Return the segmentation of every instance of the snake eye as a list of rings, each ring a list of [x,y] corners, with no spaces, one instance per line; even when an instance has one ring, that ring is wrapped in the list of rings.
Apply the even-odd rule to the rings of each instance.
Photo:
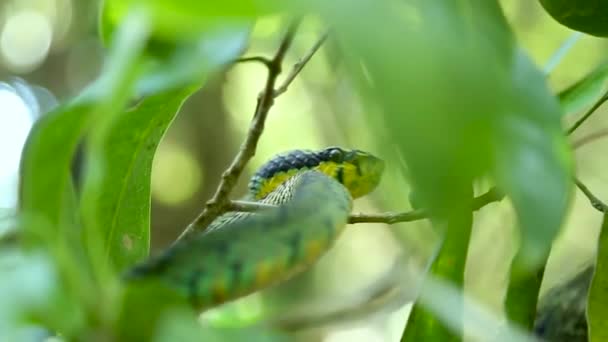
[[[334,162],[339,163],[343,162],[344,156],[344,152],[338,149],[334,149],[330,151],[329,155],[329,159]]]

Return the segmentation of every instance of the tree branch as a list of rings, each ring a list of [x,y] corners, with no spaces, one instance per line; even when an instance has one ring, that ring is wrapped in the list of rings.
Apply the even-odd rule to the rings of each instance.
[[[608,91],[607,91],[584,115],[578,120],[567,130],[567,134],[570,135],[596,111],[602,104],[608,100]]]
[[[604,203],[590,191],[586,185],[579,180],[575,178],[575,183],[577,186],[585,196],[589,199],[590,203],[594,208],[603,213],[604,213],[608,212],[608,206]]]
[[[409,222],[427,218],[429,216],[422,210],[413,210],[408,212],[396,213],[364,214],[354,214],[349,217],[348,223],[371,223],[369,222],[392,224],[402,222]],[[490,203],[497,202],[503,199],[504,195],[499,192],[497,188],[493,187],[485,193],[474,198],[472,202],[472,210],[475,211],[480,209]]]
[[[235,63],[257,62],[258,62],[264,65],[269,68],[272,62],[273,61],[263,56],[253,56],[249,57],[243,57],[236,60]]]
[[[292,71],[280,87],[275,89],[277,79],[282,70],[282,65],[285,55],[290,47],[300,22],[299,18],[291,23],[286,32],[277,51],[272,59],[267,59],[263,57],[248,57],[237,60],[241,62],[255,61],[263,63],[268,69],[268,75],[264,89],[259,95],[254,115],[249,128],[248,133],[237,154],[230,165],[223,173],[219,185],[211,199],[206,203],[202,212],[184,231],[177,240],[182,239],[197,231],[203,231],[214,220],[220,215],[238,206],[238,202],[230,202],[229,197],[245,167],[249,161],[255,154],[258,142],[262,134],[267,115],[274,103],[274,99],[284,92],[293,80],[318,49],[325,39],[325,34],[294,67]]]
[[[351,214],[348,219],[348,223],[352,224],[361,223],[380,223],[393,224],[401,222],[408,222],[425,219],[429,216],[422,210],[413,210],[408,212],[394,213],[390,212],[375,214]],[[256,212],[276,208],[276,206],[259,202],[237,201],[230,201],[229,208],[230,211],[246,212]],[[504,196],[495,187],[485,193],[473,199],[472,204],[472,209],[476,211],[490,203],[500,201]]]
[[[602,129],[582,137],[574,141],[572,144],[573,149],[577,149],[592,142],[605,137],[608,136],[608,129]]]
[[[329,31],[326,31],[313,46],[306,55],[299,60],[293,67],[291,71],[287,76],[281,85],[275,90],[274,95],[275,98],[287,91],[289,86],[304,67],[312,57],[323,44],[326,40],[329,34]]]

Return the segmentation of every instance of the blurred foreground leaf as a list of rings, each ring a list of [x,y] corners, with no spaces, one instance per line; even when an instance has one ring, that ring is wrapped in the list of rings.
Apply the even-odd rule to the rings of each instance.
[[[603,63],[596,68],[583,78],[569,87],[559,93],[559,97],[562,108],[564,114],[573,114],[581,110],[590,106],[601,98],[605,94],[608,89],[608,63]]]
[[[496,1],[412,2],[359,0],[315,3],[327,22],[331,24],[351,74],[358,82],[362,96],[368,104],[369,123],[384,154],[394,159],[403,158],[418,206],[427,210],[435,223],[444,221],[459,204],[466,202],[462,189],[481,177],[492,176],[501,190],[509,196],[517,213],[522,238],[519,258],[514,262],[518,276],[534,274],[544,266],[551,244],[561,225],[567,208],[571,185],[570,152],[561,128],[559,103],[545,84],[545,77],[515,45],[509,28]],[[462,257],[469,244],[463,239],[457,253]]]
[[[82,329],[83,319],[82,313],[75,302],[69,300],[67,293],[62,289],[57,272],[48,255],[36,253],[25,254],[14,249],[5,249],[0,252],[0,301],[0,341],[15,341],[22,340],[24,336],[34,334],[43,337],[53,331],[61,331],[66,336],[71,336],[76,331]]]
[[[152,18],[153,32],[153,43],[157,43],[162,45],[197,40],[201,38],[204,34],[222,27],[251,25],[258,17],[275,13],[279,9],[280,1],[263,1],[259,0],[211,2],[207,1],[179,0],[161,0],[155,1],[133,0],[105,0],[100,16],[100,31],[104,41],[109,42],[118,22],[122,22],[130,9],[137,8],[146,12]]]
[[[165,56],[146,56],[144,75],[136,82],[135,96],[145,96],[181,87],[186,87],[194,83],[199,83],[206,79],[210,70],[221,68],[238,57],[246,47],[248,41],[250,27],[246,25],[229,25],[206,32],[197,39],[187,42],[180,43],[164,49]]]
[[[186,88],[154,95],[145,99],[134,108],[123,113],[112,123],[103,139],[102,156],[106,167],[97,191],[93,192],[85,186],[83,201],[92,201],[97,208],[96,212],[98,225],[103,227],[105,254],[111,264],[120,270],[146,257],[149,253],[150,195],[150,181],[152,160],[157,147],[170,124],[175,117],[183,103],[200,86],[191,86]]]
[[[437,255],[430,268],[430,275],[426,275],[445,282],[456,289],[464,289],[465,268],[473,222],[473,214],[471,208],[472,191],[468,188],[469,201],[464,200],[457,205],[454,205],[452,213],[443,224],[436,224],[442,228],[443,240]],[[454,341],[462,340],[463,330],[464,304],[463,297],[455,297],[452,305],[446,309],[452,318],[451,331],[446,327],[450,326],[435,318],[435,313],[424,307],[424,303],[415,304],[410,314],[406,328],[401,341],[425,341],[429,340]],[[426,281],[422,286],[427,285]]]
[[[82,204],[87,224],[88,242],[101,240],[104,264],[108,261],[120,271],[147,255],[149,246],[150,176],[152,160],[157,147],[184,100],[203,84],[210,75],[236,58],[244,47],[248,32],[247,27],[234,28],[204,32],[199,39],[183,42],[165,58],[156,59],[148,56],[141,59],[145,67],[141,71],[141,77],[133,83],[135,93],[139,96],[145,95],[144,100],[134,109],[113,115],[107,115],[96,122],[96,128],[91,134],[88,141],[88,167],[83,189]]]
[[[539,0],[546,11],[557,21],[566,27],[600,37],[604,37],[608,36],[608,2],[595,0],[579,0],[575,1],[569,0]]]
[[[67,231],[71,226],[68,220],[76,214],[76,208],[72,198],[73,191],[70,167],[76,147],[83,132],[88,123],[89,113],[92,107],[91,103],[84,103],[72,102],[56,109],[36,122],[29,135],[23,153],[20,169],[20,209],[23,215],[29,219],[40,224],[24,225],[23,235],[26,240],[33,239],[38,241],[42,238],[48,241],[64,238]],[[41,231],[46,227],[51,231]]]
[[[550,96],[545,84],[545,76],[521,53],[516,60],[514,72],[514,88],[511,115],[505,115],[502,120],[496,145],[497,149],[496,178],[499,185],[509,197],[517,214],[521,237],[519,249],[512,264],[510,280],[506,298],[506,307],[508,318],[531,330],[534,321],[540,287],[551,245],[561,226],[568,209],[572,186],[572,166],[569,147],[560,124],[559,106],[555,98]]]
[[[595,265],[595,269],[589,291],[587,302],[587,317],[589,341],[593,342],[608,341],[608,214],[604,212],[604,215],[598,243],[598,247]]]

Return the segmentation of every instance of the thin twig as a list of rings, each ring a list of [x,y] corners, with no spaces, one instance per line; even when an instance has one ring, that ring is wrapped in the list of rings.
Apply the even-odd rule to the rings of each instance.
[[[602,104],[608,100],[608,91],[607,91],[584,115],[578,120],[567,130],[567,134],[570,135],[595,112]]]
[[[594,141],[608,136],[608,129],[602,129],[582,137],[573,142],[572,145],[573,149],[577,149]]]
[[[578,179],[575,179],[575,183],[577,186],[585,196],[589,199],[590,203],[593,207],[599,211],[604,213],[608,212],[608,206],[604,203],[589,190],[587,186]]]
[[[300,72],[326,40],[329,34],[329,31],[326,31],[313,46],[306,55],[301,58],[293,67],[291,71],[287,76],[281,85],[275,90],[274,95],[275,98],[287,91],[289,86]]]
[[[396,213],[364,214],[352,214],[349,218],[348,223],[380,223],[393,224],[401,222],[409,222],[427,218],[429,216],[422,210],[413,210],[408,212]],[[501,201],[504,195],[498,192],[497,188],[491,188],[489,191],[473,199],[472,208],[475,211],[480,209],[489,203]]]
[[[380,223],[393,224],[401,222],[409,222],[427,218],[429,216],[422,210],[413,210],[408,212],[394,213],[391,212],[375,214],[351,214],[347,222],[351,224],[360,223]],[[231,201],[229,205],[230,211],[245,212],[256,212],[276,208],[274,205],[257,202],[241,201]],[[490,203],[500,201],[504,197],[495,187],[485,193],[473,199],[472,210],[478,210]]]
[[[230,165],[223,173],[218,187],[212,198],[207,202],[201,214],[184,231],[178,239],[178,241],[196,231],[202,231],[214,220],[220,215],[228,210],[230,205],[229,196],[250,159],[254,156],[256,151],[258,142],[263,131],[266,118],[268,113],[274,102],[274,90],[276,81],[278,76],[281,72],[282,64],[286,53],[290,46],[299,25],[300,19],[293,21],[288,28],[275,55],[267,65],[268,69],[268,75],[264,89],[258,98],[255,112],[249,128],[248,133],[237,154]]]
[[[257,62],[261,63],[267,67],[273,62],[269,59],[263,56],[252,56],[250,57],[243,57],[236,60],[235,63]]]

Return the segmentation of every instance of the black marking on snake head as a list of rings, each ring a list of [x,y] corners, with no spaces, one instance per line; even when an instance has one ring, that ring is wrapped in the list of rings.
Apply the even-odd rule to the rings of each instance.
[[[359,160],[355,159],[351,162],[354,165],[356,172],[358,176],[363,176],[363,174]]]
[[[336,178],[339,183],[343,184],[344,178],[344,170],[343,166],[339,166],[337,169]]]

